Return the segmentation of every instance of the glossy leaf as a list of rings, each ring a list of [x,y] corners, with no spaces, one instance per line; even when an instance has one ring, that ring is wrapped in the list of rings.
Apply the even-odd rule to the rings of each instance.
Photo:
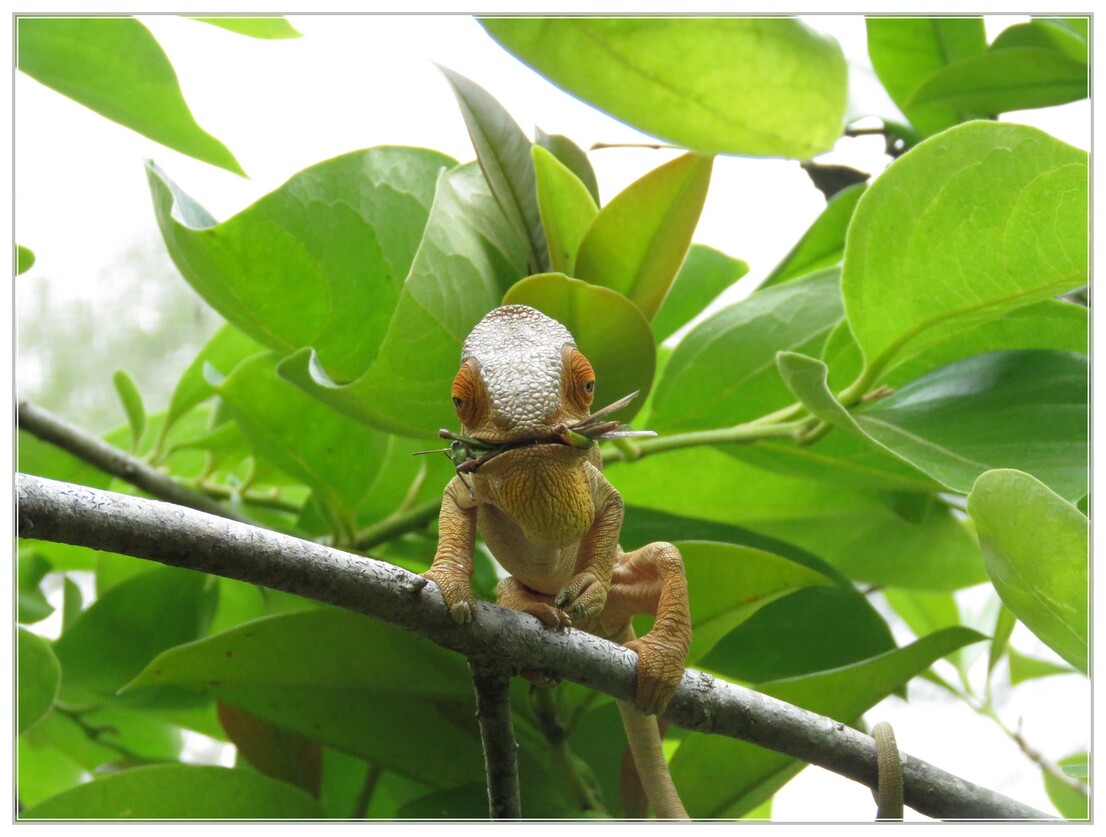
[[[908,104],[914,91],[932,74],[952,62],[983,53],[987,46],[983,20],[979,17],[902,17],[868,17],[866,21],[868,53],[876,73],[891,97],[918,131],[925,135],[936,133],[961,121],[963,114],[948,105],[933,104],[911,108]]]
[[[460,108],[480,166],[495,198],[511,227],[528,248],[529,273],[539,273],[550,270],[545,234],[539,212],[534,169],[531,157],[531,143],[510,115],[487,91],[467,78],[445,67],[439,67],[452,87]]]
[[[217,708],[219,720],[229,739],[236,746],[237,754],[262,774],[297,787],[318,799],[322,778],[322,747],[300,735],[265,721],[245,711],[219,702]]]
[[[132,678],[157,654],[167,648],[192,641],[200,635],[205,619],[212,611],[207,577],[200,573],[169,567],[159,567],[118,584],[93,603],[53,645],[65,674],[64,689],[69,701],[91,693],[110,695]]]
[[[586,186],[550,152],[537,144],[531,149],[536,177],[537,199],[548,244],[549,260],[553,271],[572,275],[580,244],[599,210]]]
[[[268,348],[285,354],[310,345],[336,378],[348,379],[360,374],[376,355],[415,254],[427,218],[439,171],[455,162],[438,152],[400,147],[379,147],[342,155],[299,172],[286,183],[220,225],[151,163],[146,166],[159,226],[173,260],[194,289],[232,324]]]
[[[997,114],[1017,110],[1054,106],[1086,98],[1089,90],[1089,75],[1086,59],[1078,61],[1054,49],[1035,46],[1013,46],[1001,49],[996,49],[949,64],[931,75],[915,90],[907,104],[908,108],[939,103],[963,112],[979,114]]]
[[[36,741],[37,736],[33,733],[18,737],[16,756],[18,797],[21,804],[30,809],[41,801],[79,784],[84,774],[83,768],[66,754],[47,744]]]
[[[795,401],[775,369],[775,354],[782,350],[818,352],[831,329],[841,317],[841,303],[837,270],[831,269],[800,282],[793,282],[763,290],[718,312],[694,327],[680,342],[666,366],[655,395],[651,419],[655,429],[669,432],[726,427],[762,416]]]
[[[601,209],[583,237],[576,259],[574,276],[610,288],[634,301],[649,320],[655,314],[686,255],[707,194],[713,159],[695,154],[687,154],[658,167],[631,184]]]
[[[992,50],[1016,47],[1033,47],[1058,51],[1067,57],[1086,65],[1088,60],[1088,34],[1083,20],[1084,27],[1079,31],[1060,19],[1038,18],[1025,23],[1014,24],[1001,31],[995,39],[991,47]]]
[[[955,320],[966,330],[982,320],[1084,285],[1087,277],[1087,154],[1031,127],[977,121],[951,129],[924,142],[895,162],[872,184],[857,206],[847,241],[842,280],[847,318],[870,367],[880,368],[908,342],[930,328]]]
[[[834,426],[858,434],[915,466],[952,490],[967,493],[978,476],[989,468],[1014,467],[1031,471],[1073,501],[1087,492],[1087,357],[1078,354],[1046,351],[993,352],[963,359],[928,374],[892,394],[854,412],[847,411],[828,390],[826,366],[820,361],[787,352],[779,355],[780,372],[794,393],[813,413]]]
[[[132,451],[136,450],[143,435],[146,424],[146,414],[141,394],[133,379],[125,370],[117,370],[113,377],[114,386],[125,410],[132,434]]]
[[[786,557],[750,547],[707,541],[678,541],[674,543],[681,552],[687,576],[693,625],[691,649],[688,656],[688,665],[695,665],[724,637],[766,607],[801,588],[835,584],[831,578]]]
[[[1088,520],[1077,509],[1034,477],[1016,470],[1002,469],[985,472],[976,482],[968,498],[968,511],[977,528],[988,574],[1003,601],[1022,623],[1068,662],[1085,673],[1088,666]]]
[[[596,374],[594,407],[599,408],[635,391],[641,394],[629,405],[612,415],[628,422],[640,409],[652,385],[655,361],[655,347],[649,326],[638,309],[623,297],[611,290],[557,274],[544,274],[526,278],[513,286],[503,299],[504,304],[525,304],[537,309],[563,324],[575,338],[578,348],[590,360]]]
[[[585,151],[569,138],[558,134],[548,134],[539,127],[535,127],[535,144],[549,151],[584,184],[596,205],[600,205],[600,199],[597,178]]]
[[[499,43],[561,88],[642,131],[678,145],[706,153],[793,157],[806,159],[829,148],[839,135],[845,109],[846,67],[838,44],[792,19],[690,19],[566,18],[483,18],[482,25]]]
[[[761,283],[761,288],[782,283],[821,269],[837,264],[843,257],[846,234],[856,206],[868,183],[856,183],[836,193],[821,213],[792,249]]]
[[[686,738],[671,760],[670,769],[687,809],[693,817],[735,817],[758,806],[802,768],[803,764],[781,754],[721,736],[700,735]],[[793,679],[758,684],[759,691],[847,723],[855,723],[863,713],[945,655],[981,637],[974,632],[959,627],[928,636],[906,647],[893,650],[848,666]],[[727,782],[718,781],[719,775],[728,777]]]
[[[15,275],[21,275],[30,269],[35,264],[35,254],[28,248],[18,244],[17,243],[15,257]]]
[[[149,30],[135,19],[124,17],[21,17],[18,22],[18,67],[27,75],[113,121],[184,154],[241,175],[245,174],[234,155],[217,139],[199,127],[183,97],[173,66]]]
[[[23,628],[19,628],[17,649],[18,669],[18,695],[17,733],[21,735],[31,728],[49,712],[59,691],[61,678],[61,667],[47,640]]]
[[[1038,659],[1024,654],[1011,647],[1007,652],[1009,667],[1010,685],[1015,686],[1027,681],[1055,675],[1074,674],[1075,670],[1068,666],[1055,663],[1051,661]]]
[[[1085,822],[1089,816],[1089,799],[1087,794],[1080,792],[1047,771],[1041,771],[1046,792],[1051,802],[1065,819]],[[1090,758],[1087,753],[1083,752],[1066,756],[1058,761],[1057,765],[1066,772],[1069,767],[1081,766],[1085,779]]]
[[[827,561],[850,578],[865,583],[922,589],[953,590],[986,580],[975,539],[942,502],[926,495],[869,493],[757,469],[706,447],[675,451],[629,463],[612,463],[604,469],[609,480],[618,488],[627,506],[742,527],[761,535],[790,543]],[[660,540],[672,537],[657,531]]]
[[[280,374],[325,403],[364,422],[394,432],[426,438],[456,421],[448,393],[459,362],[461,344],[474,325],[501,300],[507,289],[527,272],[522,243],[512,233],[476,165],[462,166],[440,176],[433,207],[415,259],[393,310],[380,300],[371,303],[392,316],[374,361],[357,379],[347,385],[335,384],[319,361],[326,359],[307,348],[286,359],[279,368]]]
[[[705,245],[693,243],[688,250],[687,254],[651,324],[658,345],[696,317],[723,291],[730,287],[748,273],[749,267],[747,263]]]
[[[317,802],[297,788],[250,771],[198,765],[166,764],[132,768],[79,786],[49,799],[23,812],[21,816],[28,819],[316,819],[323,817]]]
[[[920,638],[944,629],[958,626],[962,624],[956,598],[950,591],[904,590],[893,588],[886,588],[883,592],[886,601],[894,611],[906,624],[916,637]],[[966,682],[967,672],[962,654],[958,651],[950,653],[950,660],[959,668]]]
[[[224,16],[212,17],[194,16],[188,15],[190,19],[209,24],[240,34],[259,39],[290,39],[303,37],[284,17],[240,17]]]
[[[478,737],[472,718],[471,682],[462,659],[405,631],[349,612],[328,608],[265,618],[191,644],[171,649],[152,661],[127,689],[138,696],[146,686],[165,684],[182,686],[245,710],[262,719],[439,788],[484,776]],[[449,759],[426,759],[435,746],[448,748]]]

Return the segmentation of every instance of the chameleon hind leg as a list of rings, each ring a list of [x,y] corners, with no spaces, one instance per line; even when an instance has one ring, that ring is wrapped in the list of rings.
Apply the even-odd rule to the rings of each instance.
[[[682,677],[691,637],[687,584],[681,554],[672,544],[657,541],[632,552],[620,554],[615,566],[604,612],[594,621],[599,624],[580,627],[624,644],[638,653],[637,684],[634,703],[638,710],[647,714],[656,714],[662,711],[673,695]],[[654,628],[640,638],[634,638],[629,622],[636,613],[655,616]]]

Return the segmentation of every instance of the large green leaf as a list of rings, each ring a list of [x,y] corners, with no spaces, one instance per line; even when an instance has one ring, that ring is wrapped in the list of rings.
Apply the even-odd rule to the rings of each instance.
[[[312,166],[220,225],[151,163],[148,176],[158,222],[170,253],[181,272],[201,296],[235,326],[271,350],[286,353],[311,345],[332,375],[345,380],[362,373],[378,351],[424,230],[440,169],[453,166],[455,161],[434,151],[400,147],[379,147],[343,155]]]
[[[689,322],[723,291],[730,287],[748,273],[749,267],[747,263],[704,245],[693,243],[651,323],[655,338],[658,345]]]
[[[24,819],[217,819],[318,819],[324,816],[319,804],[304,792],[288,784],[265,777],[251,771],[199,765],[167,764],[132,768],[77,787],[42,802],[20,814]]]
[[[724,427],[750,420],[790,404],[794,399],[775,370],[775,354],[782,350],[818,352],[830,331],[842,315],[837,269],[829,269],[812,277],[759,291],[742,301],[721,310],[692,329],[678,345],[666,365],[654,397],[651,421],[656,429],[670,432]]]
[[[671,773],[691,816],[730,818],[751,810],[770,796],[802,768],[803,764],[781,754],[721,736],[695,735],[684,740],[670,762]],[[851,665],[792,679],[758,684],[759,691],[846,723],[855,723],[863,713],[945,655],[981,638],[979,634],[963,628],[951,628],[926,637],[906,647],[889,651]]]
[[[995,49],[949,64],[932,74],[915,90],[907,104],[909,108],[937,103],[951,107],[959,111],[980,114],[996,114],[1010,111],[1053,106],[1086,98],[1089,90],[1089,74],[1085,55],[1082,61],[1071,58],[1058,50],[1036,46],[1013,46]]]
[[[526,278],[513,286],[504,298],[504,304],[524,304],[535,308],[562,323],[574,337],[581,352],[588,358],[596,373],[594,407],[599,408],[638,390],[641,394],[627,407],[612,415],[628,422],[640,409],[652,385],[655,363],[655,347],[649,326],[639,310],[624,297],[609,289],[557,274],[544,274]]]
[[[868,53],[874,69],[893,100],[918,131],[925,135],[933,134],[957,123],[964,115],[948,105],[934,104],[912,108],[907,105],[913,93],[930,75],[952,62],[983,53],[987,46],[983,20],[979,17],[902,17],[868,17],[867,22]]]
[[[66,754],[47,744],[35,741],[34,733],[18,737],[16,763],[18,774],[16,784],[19,802],[29,809],[44,800],[78,784],[84,773],[82,767]]]
[[[830,199],[825,208],[795,246],[761,283],[762,288],[791,280],[817,270],[837,264],[843,256],[846,234],[857,204],[869,184],[865,182],[854,184],[838,192]]]
[[[531,143],[506,110],[487,91],[467,78],[445,67],[440,67],[456,97],[483,173],[497,202],[515,233],[528,247],[529,273],[549,271],[550,265],[542,219],[539,213],[534,167],[531,157]]]
[[[597,179],[586,152],[568,137],[557,134],[548,134],[539,127],[535,127],[535,144],[545,149],[555,156],[560,163],[565,166],[584,184],[591,196],[596,206],[600,205],[600,200]]]
[[[17,652],[18,658],[18,701],[17,728],[20,735],[34,726],[52,707],[60,687],[61,667],[47,640],[23,628],[19,628]]]
[[[918,468],[948,488],[967,494],[978,475],[993,468],[1014,467],[1032,472],[1073,502],[1087,493],[1087,357],[1075,353],[1029,350],[991,353],[964,358],[921,377],[891,395],[850,414],[833,396],[827,385],[827,369],[821,361],[788,352],[779,356],[780,372],[795,394],[815,415],[844,430],[858,433]]]
[[[246,710],[260,718],[434,786],[451,785],[483,775],[478,736],[471,720],[472,685],[462,658],[392,626],[347,612],[331,608],[262,618],[198,642],[170,649],[153,660],[127,689],[139,695],[145,686],[168,684],[182,686]],[[450,758],[427,759],[439,746]]]
[[[841,284],[848,320],[869,365],[878,369],[914,337],[937,325],[956,319],[964,329],[998,314],[1085,285],[1087,274],[1087,154],[1030,127],[989,122],[975,122],[957,126],[920,144],[891,165],[863,195],[850,226]]]
[[[1088,520],[1080,511],[1033,476],[1015,470],[999,469],[980,475],[968,498],[968,511],[978,531],[987,571],[1005,605],[1032,631],[1063,658],[1083,672],[1088,672],[1088,536]]]
[[[574,173],[550,152],[537,144],[531,149],[536,177],[537,199],[548,244],[549,259],[552,271],[572,275],[580,244],[599,210],[590,192]]]
[[[29,76],[102,115],[179,152],[239,174],[245,174],[232,153],[220,141],[199,127],[182,95],[177,77],[166,55],[148,29],[132,17],[21,17],[18,21],[18,67]]]
[[[829,148],[840,134],[845,109],[846,65],[838,44],[793,19],[564,18],[486,18],[480,23],[501,44],[561,88],[642,131],[699,152],[808,158]]]
[[[695,448],[646,457],[631,463],[612,463],[605,468],[609,479],[617,487],[627,504],[680,516],[736,525],[797,546],[823,559],[854,580],[875,584],[924,589],[951,590],[987,580],[974,537],[945,505],[927,494],[874,494],[757,469],[710,448]],[[669,539],[661,530],[654,537]]]
[[[1000,32],[992,44],[992,49],[1001,49],[1015,47],[1036,47],[1057,51],[1085,65],[1088,61],[1088,35],[1085,18],[1073,26],[1070,20],[1051,18],[1036,18],[1031,21],[1010,26]]]
[[[335,384],[328,374],[325,358],[306,348],[286,359],[279,369],[280,374],[326,403],[362,421],[395,432],[426,437],[456,421],[448,393],[459,362],[461,345],[473,326],[490,310],[498,305],[505,291],[527,272],[523,245],[510,229],[475,163],[441,173],[430,216],[416,255],[393,311],[374,297],[373,305],[384,308],[391,319],[373,363],[348,385]]]
[[[221,16],[216,17],[186,16],[190,19],[216,26],[240,34],[255,38],[268,40],[277,39],[291,39],[303,37],[284,17],[243,17]]]
[[[705,541],[678,541],[674,543],[681,552],[688,581],[693,630],[688,665],[695,665],[724,637],[763,608],[803,587],[833,585],[834,579],[789,558],[747,546]]]
[[[574,276],[611,288],[631,299],[650,320],[661,304],[685,257],[706,198],[714,158],[688,153],[649,172],[627,187],[600,210],[583,237],[576,258]]]

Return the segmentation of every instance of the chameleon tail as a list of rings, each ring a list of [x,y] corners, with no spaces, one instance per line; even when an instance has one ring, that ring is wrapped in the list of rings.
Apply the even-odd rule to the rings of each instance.
[[[664,819],[690,819],[679,798],[670,776],[664,756],[656,717],[639,713],[629,702],[617,701],[618,706],[640,780],[656,817]]]

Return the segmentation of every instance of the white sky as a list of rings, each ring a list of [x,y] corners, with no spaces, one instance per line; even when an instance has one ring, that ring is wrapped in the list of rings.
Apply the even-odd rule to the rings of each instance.
[[[536,123],[549,133],[564,133],[586,149],[594,142],[636,142],[648,139],[561,92],[499,48],[472,19],[462,16],[312,16],[292,18],[304,38],[291,41],[259,41],[175,17],[144,18],[170,57],[197,121],[231,149],[250,176],[248,180],[178,154],[103,119],[18,73],[15,78],[15,239],[36,251],[36,269],[66,299],[92,299],[102,290],[86,280],[114,264],[134,241],[158,236],[141,160],[151,156],[185,190],[222,221],[303,168],[336,154],[378,144],[420,144],[468,161],[474,154],[450,89],[433,63],[445,65],[480,83],[508,109],[528,134]],[[825,204],[796,162],[719,158],[696,240],[748,261],[754,278],[769,272]],[[990,724],[959,704],[930,700],[924,688],[907,704],[892,698],[868,716],[893,722],[902,749],[963,777],[1050,812],[1037,770]],[[1026,737],[1053,759],[1085,746],[1090,707],[1089,685],[1080,678],[1062,677],[1019,686],[1000,710],[1009,725],[1024,714]],[[874,810],[867,789],[823,771],[810,768],[776,797],[777,818],[825,821],[865,819]],[[673,152],[619,149],[591,152],[604,202]],[[1009,118],[1038,124],[1071,144],[1089,148],[1091,107],[1085,102]],[[837,36],[862,78],[865,59],[863,19],[818,16],[807,22]],[[844,143],[833,159],[872,171],[881,141],[875,138]],[[1019,633],[1023,649],[1044,655],[1031,636]],[[889,103],[875,98],[870,108],[886,112]]]

